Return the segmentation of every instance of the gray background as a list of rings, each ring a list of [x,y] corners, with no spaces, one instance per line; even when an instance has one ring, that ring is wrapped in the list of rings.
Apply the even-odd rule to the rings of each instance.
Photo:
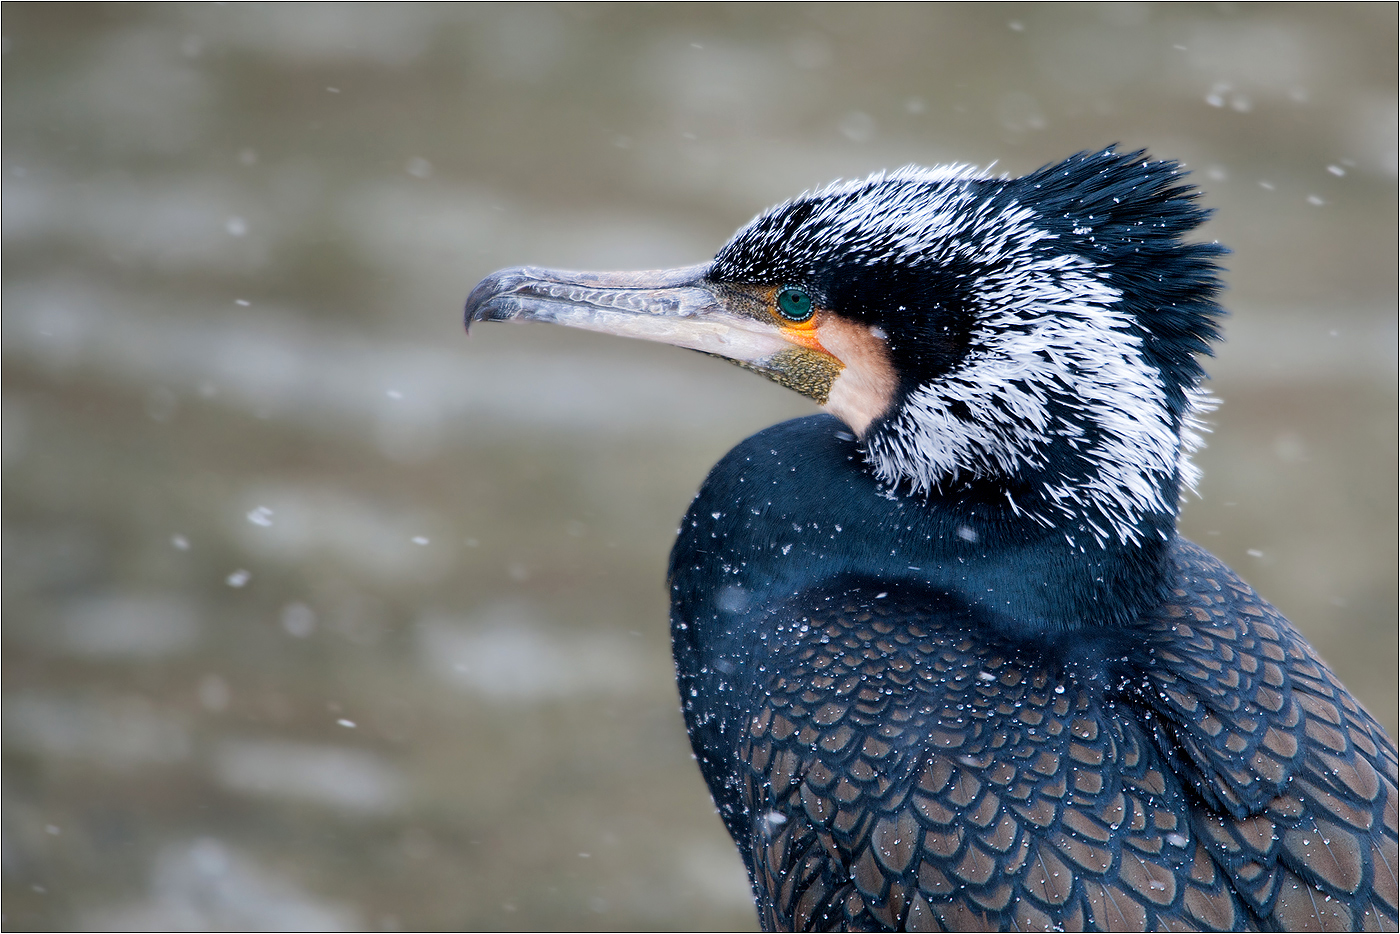
[[[641,269],[702,261],[758,209],[814,185],[910,162],[968,161],[1015,173],[1114,141],[1185,161],[1216,215],[1202,234],[1230,245],[1227,341],[1208,367],[1223,403],[1182,526],[1279,605],[1393,733],[1396,726],[1396,6],[1329,5],[860,6],[112,7],[3,6],[4,909],[7,928],[751,928],[744,875],[691,762],[671,679],[663,575],[674,526],[712,462],[750,431],[812,409],[805,400],[728,365],[677,350],[537,327],[460,328],[460,303],[478,278],[504,264]]]

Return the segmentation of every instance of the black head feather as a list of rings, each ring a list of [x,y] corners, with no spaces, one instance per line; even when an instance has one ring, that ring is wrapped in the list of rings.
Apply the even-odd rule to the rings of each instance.
[[[1201,404],[1199,355],[1216,336],[1219,246],[1183,240],[1207,217],[1177,164],[1110,148],[1073,157],[1020,178],[991,178],[966,167],[911,168],[827,187],[761,213],[718,253],[709,276],[719,282],[800,284],[833,313],[878,329],[900,383],[893,405],[865,434],[865,451],[882,479],[918,490],[949,490],[966,481],[1015,479],[1032,493],[1023,507],[1049,524],[1089,512],[1088,536],[1135,538],[1144,515],[1175,511],[1179,488],[1195,480],[1185,456],[1193,446],[1192,410]]]

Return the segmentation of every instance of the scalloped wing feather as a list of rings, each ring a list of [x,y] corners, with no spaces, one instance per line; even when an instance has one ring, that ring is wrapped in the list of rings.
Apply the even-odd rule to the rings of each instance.
[[[1157,660],[1146,679],[1104,683],[1090,671],[989,645],[936,601],[877,597],[859,588],[788,605],[770,671],[783,672],[761,686],[739,751],[761,921],[768,929],[1095,930],[1396,929],[1396,768],[1394,746],[1283,619],[1210,555],[1182,542],[1174,550],[1183,582],[1169,602],[1139,623],[1142,654],[1125,656],[1130,666]]]

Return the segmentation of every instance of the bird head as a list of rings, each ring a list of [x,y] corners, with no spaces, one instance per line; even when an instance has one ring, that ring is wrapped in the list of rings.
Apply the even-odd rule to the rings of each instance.
[[[570,273],[526,267],[498,271],[478,285],[467,302],[467,324],[480,320],[537,320],[674,344],[726,358],[809,397],[851,427],[872,470],[893,494],[948,496],[970,488],[1001,490],[1013,509],[1046,527],[1066,527],[1066,539],[1133,542],[1141,536],[1145,517],[1174,516],[1180,491],[1197,477],[1187,457],[1198,441],[1195,416],[1205,405],[1197,356],[1216,335],[1219,246],[1182,240],[1207,217],[1176,163],[1108,150],[1075,156],[1020,178],[992,177],[969,167],[911,168],[831,185],[766,210],[743,228],[707,263],[676,270],[641,273]]]

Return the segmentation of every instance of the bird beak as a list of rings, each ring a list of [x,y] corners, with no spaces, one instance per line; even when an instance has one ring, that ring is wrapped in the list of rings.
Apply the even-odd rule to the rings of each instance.
[[[669,344],[719,356],[812,397],[822,404],[843,365],[831,355],[796,344],[774,323],[761,301],[746,289],[708,281],[708,263],[671,270],[603,273],[559,271],[534,267],[514,267],[493,273],[474,288],[466,302],[465,321],[468,330],[475,321],[538,321]]]

